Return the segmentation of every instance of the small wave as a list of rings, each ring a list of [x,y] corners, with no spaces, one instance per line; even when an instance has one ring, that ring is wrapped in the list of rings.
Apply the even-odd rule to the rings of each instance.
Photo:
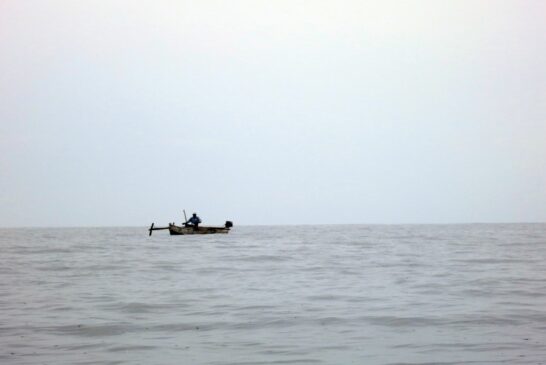
[[[287,256],[271,255],[258,255],[254,256],[250,256],[242,257],[236,259],[236,261],[251,262],[281,262],[291,260],[291,258]]]
[[[84,325],[80,324],[76,325],[66,325],[50,327],[46,327],[39,330],[43,330],[60,335],[67,335],[85,337],[105,337],[121,335],[127,332],[133,332],[140,329],[140,327],[124,323],[125,324],[106,324]]]
[[[263,360],[245,361],[227,362],[221,361],[223,362],[212,362],[211,365],[273,365],[296,364],[319,364],[324,362],[318,359],[310,358],[295,358],[297,359],[277,360],[269,360],[271,361]]]
[[[446,320],[441,318],[425,317],[407,317],[385,316],[362,316],[357,319],[375,325],[391,327],[412,327],[435,326],[439,326],[445,324]]]
[[[124,346],[117,346],[108,348],[107,352],[119,352],[134,351],[149,350],[153,350],[158,348],[157,346],[139,345],[126,345]]]

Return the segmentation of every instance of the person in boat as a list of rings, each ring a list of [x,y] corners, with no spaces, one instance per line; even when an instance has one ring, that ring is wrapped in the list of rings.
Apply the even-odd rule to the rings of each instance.
[[[198,227],[201,222],[201,220],[197,215],[196,213],[193,213],[189,220],[185,223],[189,226],[193,227],[195,229],[193,230],[198,230]]]

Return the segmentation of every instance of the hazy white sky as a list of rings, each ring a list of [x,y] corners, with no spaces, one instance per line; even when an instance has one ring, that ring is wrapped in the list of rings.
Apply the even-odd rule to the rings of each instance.
[[[229,218],[237,224],[330,223],[422,223],[546,221],[546,1],[201,1],[37,1],[0,0],[0,226],[149,225],[181,220],[182,209],[199,212],[205,223],[220,223]]]

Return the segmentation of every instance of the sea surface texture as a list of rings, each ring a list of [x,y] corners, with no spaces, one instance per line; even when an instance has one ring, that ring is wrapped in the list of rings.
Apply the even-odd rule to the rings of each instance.
[[[0,229],[0,364],[209,364],[214,365],[245,364],[546,364],[546,224],[477,225],[440,225],[376,226],[371,225],[235,227],[229,235],[171,236],[164,230],[148,236],[147,227],[131,228]]]

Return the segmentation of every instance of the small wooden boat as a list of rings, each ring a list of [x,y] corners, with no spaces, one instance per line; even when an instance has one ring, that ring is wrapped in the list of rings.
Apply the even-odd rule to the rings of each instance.
[[[205,234],[213,234],[222,233],[227,234],[233,226],[233,223],[230,221],[226,221],[224,227],[219,227],[201,226],[195,227],[188,224],[184,224],[180,226],[178,226],[173,223],[169,223],[169,227],[154,227],[154,222],[149,229],[149,234],[151,237],[153,230],[164,230],[168,228],[170,235],[182,235]]]

